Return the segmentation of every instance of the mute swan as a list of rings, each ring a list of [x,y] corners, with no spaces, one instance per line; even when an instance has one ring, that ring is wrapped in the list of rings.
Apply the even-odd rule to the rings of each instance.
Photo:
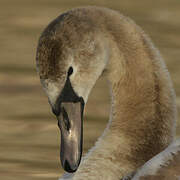
[[[165,149],[174,140],[176,115],[175,95],[169,75],[161,56],[150,40],[139,27],[131,20],[115,11],[106,8],[94,7],[83,7],[71,10],[61,15],[49,24],[40,37],[36,55],[37,67],[42,85],[46,93],[53,112],[57,118],[59,127],[61,131],[61,149],[60,154],[62,167],[69,173],[65,175],[62,179],[85,180],[119,180],[128,174],[133,172],[154,156]],[[111,108],[110,119],[106,129],[95,145],[83,159],[80,165],[82,151],[83,125],[83,110],[88,98],[90,92],[97,80],[102,74],[107,77],[109,84],[111,95]]]

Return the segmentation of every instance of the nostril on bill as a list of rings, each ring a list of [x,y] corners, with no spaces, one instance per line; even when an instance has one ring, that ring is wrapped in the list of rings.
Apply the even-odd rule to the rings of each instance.
[[[62,111],[63,121],[65,127],[68,132],[70,128],[70,123],[68,115],[64,107],[62,107]]]

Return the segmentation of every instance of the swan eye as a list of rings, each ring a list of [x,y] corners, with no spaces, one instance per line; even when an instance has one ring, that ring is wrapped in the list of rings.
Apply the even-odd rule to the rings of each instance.
[[[73,72],[73,68],[71,66],[68,71],[68,76],[70,76]]]

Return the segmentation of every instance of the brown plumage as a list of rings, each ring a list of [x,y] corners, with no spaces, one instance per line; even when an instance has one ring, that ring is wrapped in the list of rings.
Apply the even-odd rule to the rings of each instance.
[[[146,163],[142,167],[137,170],[138,171],[131,176],[129,176],[129,178],[129,179],[134,180],[179,180],[180,178],[180,139],[178,140],[177,140],[171,144],[163,151],[154,157]],[[128,178],[127,177],[122,180],[127,180]]]
[[[95,146],[85,157],[74,176],[73,180],[92,180],[97,179],[118,180],[127,174],[133,172],[147,161],[167,147],[173,141],[175,130],[176,112],[175,97],[170,78],[161,56],[145,33],[131,20],[115,11],[106,8],[92,7],[84,7],[71,10],[58,17],[45,29],[40,38],[37,53],[37,66],[41,81],[52,106],[55,102],[64,85],[69,67],[72,66],[74,71],[70,78],[73,87],[76,93],[84,98],[86,103],[89,94],[97,79],[101,76],[102,72],[106,76],[109,83],[112,97],[112,103],[110,121],[103,135],[98,141]]]

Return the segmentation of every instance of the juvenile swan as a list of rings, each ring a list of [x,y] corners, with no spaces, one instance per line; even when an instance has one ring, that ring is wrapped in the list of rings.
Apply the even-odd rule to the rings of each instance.
[[[61,132],[61,151],[60,153],[62,166],[68,172],[77,172],[70,176],[66,175],[65,180],[70,177],[74,180],[119,180],[126,175],[133,172],[154,156],[165,149],[173,140],[175,132],[176,109],[175,102],[175,95],[168,72],[161,56],[150,40],[139,27],[131,20],[115,11],[106,8],[90,7],[84,7],[71,10],[61,15],[51,22],[41,35],[38,46],[37,53],[37,67],[42,85],[47,95],[54,114],[56,115]],[[83,110],[88,98],[90,92],[97,80],[102,74],[106,76],[109,84],[111,95],[111,110],[109,123],[103,134],[96,144],[89,152],[80,164],[82,151],[83,123]]]

